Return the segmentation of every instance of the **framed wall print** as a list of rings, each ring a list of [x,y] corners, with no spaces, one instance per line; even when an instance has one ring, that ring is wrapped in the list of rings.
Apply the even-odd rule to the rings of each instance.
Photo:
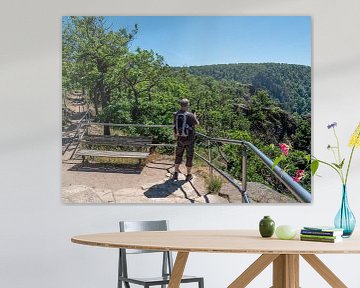
[[[64,16],[62,20],[62,158],[62,198],[65,203],[153,203],[181,204],[311,203],[311,174],[309,170],[311,147],[311,18],[306,16],[95,16]]]

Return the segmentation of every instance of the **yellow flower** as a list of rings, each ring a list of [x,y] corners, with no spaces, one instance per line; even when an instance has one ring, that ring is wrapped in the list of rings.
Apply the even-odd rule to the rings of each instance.
[[[350,146],[360,147],[360,121],[356,129],[352,135],[350,140],[349,145]]]

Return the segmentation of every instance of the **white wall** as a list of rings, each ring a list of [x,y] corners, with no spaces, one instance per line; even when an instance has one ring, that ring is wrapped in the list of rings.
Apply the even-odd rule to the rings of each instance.
[[[359,10],[360,2],[356,0],[312,1],[291,0],[285,1],[238,0],[208,1],[183,0],[179,1],[159,0],[124,1],[118,0],[91,1],[87,0],[72,1],[68,0],[56,1],[34,0],[30,1],[2,1],[0,13],[0,93],[1,97],[0,132],[0,287],[19,288],[51,287],[55,288],[74,287],[116,287],[116,250],[78,246],[70,243],[70,236],[77,234],[117,230],[117,220],[122,219],[170,219],[173,229],[223,229],[256,228],[259,220],[263,215],[272,215],[278,224],[286,222],[299,227],[305,224],[331,224],[340,202],[340,184],[337,178],[326,169],[321,169],[322,178],[316,178],[313,187],[315,195],[314,204],[309,206],[192,206],[117,205],[62,205],[60,198],[61,102],[60,98],[61,62],[61,15],[126,15],[200,15],[311,15],[313,24],[313,146],[314,154],[323,157],[327,157],[326,146],[332,138],[326,127],[327,122],[338,121],[342,144],[346,145],[350,134],[359,120],[360,42],[359,30],[360,24]],[[251,255],[192,254],[190,258],[187,273],[205,275],[207,288],[224,288],[257,256]],[[337,256],[321,256],[330,267],[334,269],[349,287],[360,287],[360,279],[357,274],[360,255],[341,255]],[[355,159],[349,186],[350,201],[355,214],[360,220],[360,150]],[[301,287],[329,287],[302,261],[301,270]],[[250,287],[269,287],[271,272],[268,268]],[[145,263],[135,259],[137,267],[153,272],[154,268],[147,268]]]

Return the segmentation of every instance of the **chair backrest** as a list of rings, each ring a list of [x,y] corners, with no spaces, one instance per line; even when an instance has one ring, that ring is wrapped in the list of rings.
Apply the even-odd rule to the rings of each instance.
[[[168,229],[168,221],[166,220],[157,220],[155,221],[121,221],[119,222],[120,228],[120,232],[128,232],[147,231],[167,231]],[[158,251],[142,250],[130,249],[126,249],[126,254],[134,254],[147,253],[151,253],[160,252]]]
[[[173,261],[171,253],[168,251],[162,252],[164,251],[135,250],[137,249],[119,249],[119,268],[118,275],[128,277],[127,266],[127,259],[126,255],[129,254],[152,253],[159,253],[159,252],[163,253],[162,268],[162,276],[168,275],[172,273]],[[160,220],[156,221],[119,221],[120,228],[120,232],[126,232],[149,231],[167,231],[169,226],[167,220]]]

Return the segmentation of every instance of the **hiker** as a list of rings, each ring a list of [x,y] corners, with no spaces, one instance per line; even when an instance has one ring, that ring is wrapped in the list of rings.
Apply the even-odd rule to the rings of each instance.
[[[186,149],[186,163],[185,163],[187,171],[186,177],[186,181],[190,181],[193,177],[191,173],[193,161],[194,152],[195,134],[195,126],[199,124],[195,112],[194,114],[188,111],[189,109],[189,99],[181,99],[180,102],[180,110],[174,113],[174,135],[177,141],[175,163],[175,171],[173,176],[173,180],[178,180],[178,176],[180,172],[179,167],[182,161],[183,155]]]

